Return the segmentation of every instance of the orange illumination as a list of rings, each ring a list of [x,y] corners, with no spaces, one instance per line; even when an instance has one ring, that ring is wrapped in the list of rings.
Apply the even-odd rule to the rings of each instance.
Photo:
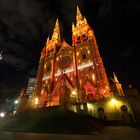
[[[35,105],[38,105],[39,101],[40,100],[36,97],[34,101]]]
[[[96,75],[92,74],[92,80],[95,81],[95,76]]]
[[[79,80],[80,86],[82,84],[82,80],[80,78],[80,82]]]
[[[41,92],[41,96],[43,93],[43,89]]]
[[[71,92],[72,95],[76,95],[76,93],[77,93],[75,89]]]

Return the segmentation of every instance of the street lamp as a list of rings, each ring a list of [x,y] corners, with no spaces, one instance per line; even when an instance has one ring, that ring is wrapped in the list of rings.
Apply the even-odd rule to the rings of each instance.
[[[15,99],[14,104],[18,104],[19,102],[20,101],[16,100]]]
[[[5,117],[5,113],[3,112],[1,112],[0,115],[1,118]]]

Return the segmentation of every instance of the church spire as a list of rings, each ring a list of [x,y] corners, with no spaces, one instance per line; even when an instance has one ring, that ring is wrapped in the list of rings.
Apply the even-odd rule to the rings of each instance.
[[[113,79],[115,83],[117,90],[120,96],[125,96],[124,91],[123,93],[123,89],[121,83],[119,83],[118,79],[115,73],[113,72],[114,79]]]
[[[119,83],[118,79],[115,73],[113,71],[114,81],[117,83]]]
[[[60,31],[58,18],[57,18],[53,32],[52,39],[60,39]]]
[[[80,24],[81,21],[83,21],[83,18],[78,6],[77,5],[77,10],[76,21],[76,25]]]

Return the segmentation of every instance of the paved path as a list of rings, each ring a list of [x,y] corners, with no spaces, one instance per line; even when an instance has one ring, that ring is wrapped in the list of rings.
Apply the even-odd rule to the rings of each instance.
[[[37,133],[28,133],[10,132],[0,132],[0,140],[105,140],[103,139],[110,140],[119,140],[123,139],[130,140],[139,140],[140,138],[140,127],[138,128],[134,128],[125,126],[121,127],[122,126],[118,126],[114,127],[108,127],[103,130],[100,133],[96,132],[92,133],[94,134],[88,135],[83,135],[63,134],[49,134],[41,133],[43,134]]]

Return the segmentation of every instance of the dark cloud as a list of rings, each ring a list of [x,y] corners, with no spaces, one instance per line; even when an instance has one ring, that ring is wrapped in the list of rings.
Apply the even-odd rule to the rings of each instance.
[[[13,55],[7,54],[5,54],[3,59],[5,59],[2,61],[6,61],[6,63],[10,65],[15,67],[16,68],[20,68],[22,70],[26,69],[28,67],[29,63],[26,61],[23,60],[25,59],[22,59]]]
[[[99,19],[104,19],[104,21],[107,17],[107,19],[109,18],[113,18],[111,17],[117,15],[124,16],[132,16],[136,15],[135,16],[140,14],[140,5],[138,0],[122,0],[124,1],[120,0],[115,1],[113,0],[99,0],[98,2],[99,8],[98,15]]]
[[[1,100],[1,99],[3,99],[3,98],[11,98],[9,96],[10,93],[12,97],[12,93],[14,97],[16,94],[14,93],[15,90],[11,88],[6,84],[5,83],[0,83],[0,102],[3,102],[3,100]],[[13,93],[14,93],[14,94]]]
[[[132,55],[133,55],[134,49],[135,51],[136,46],[135,42],[130,42],[129,41],[128,46],[125,50],[121,52],[121,55],[124,57],[128,57]]]

